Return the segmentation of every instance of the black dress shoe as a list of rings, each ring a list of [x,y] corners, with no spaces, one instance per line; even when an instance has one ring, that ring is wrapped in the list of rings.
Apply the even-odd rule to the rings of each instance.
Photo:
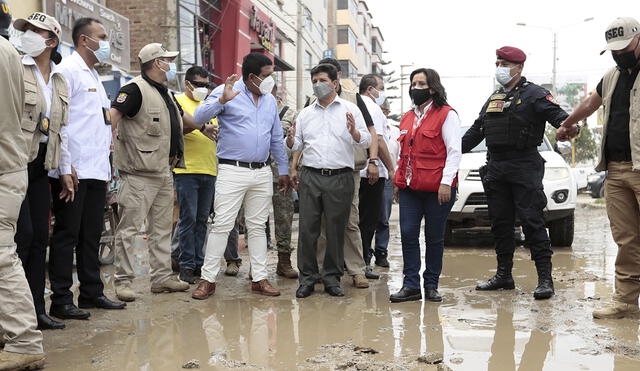
[[[415,289],[403,287],[396,293],[390,295],[390,302],[398,302],[415,301],[422,299],[421,289]]]
[[[379,279],[381,275],[374,273],[370,267],[366,267],[365,270],[365,277],[368,279]]]
[[[341,297],[345,296],[345,295],[342,289],[338,286],[332,286],[328,287],[325,287],[325,292],[332,296],[337,297]]]
[[[87,309],[91,308],[112,309],[123,309],[126,307],[126,303],[113,301],[109,299],[105,295],[92,299],[88,299],[78,298],[78,304],[79,308]]]
[[[90,318],[90,313],[85,311],[81,310],[73,304],[67,304],[63,305],[52,305],[50,311],[50,315],[62,319],[73,319],[84,320]]]
[[[181,280],[190,284],[192,284],[196,283],[196,279],[194,275],[194,271],[191,269],[185,268],[181,268],[179,276],[180,280]]]
[[[199,266],[194,269],[194,271],[193,275],[196,277],[201,277],[201,268],[203,267]]]
[[[58,330],[64,329],[66,327],[64,323],[57,321],[54,320],[47,315],[45,314],[41,314],[37,315],[37,322],[38,324],[37,329],[40,330],[47,330],[51,329]]]
[[[509,290],[515,289],[515,284],[512,276],[508,276],[499,274],[497,274],[486,281],[481,282],[476,286],[476,290],[481,291]]]
[[[302,285],[297,289],[296,293],[296,297],[299,298],[305,298],[311,295],[311,294],[314,290],[314,286],[312,285]]]
[[[425,288],[425,300],[431,301],[434,302],[441,302],[442,298],[440,294],[438,293],[437,289],[431,288]]]

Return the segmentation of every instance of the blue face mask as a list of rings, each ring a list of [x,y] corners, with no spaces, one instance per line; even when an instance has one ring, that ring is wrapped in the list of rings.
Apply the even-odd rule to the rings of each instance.
[[[110,44],[108,41],[100,40],[94,40],[94,39],[87,36],[87,38],[88,38],[95,42],[98,42],[99,46],[98,50],[93,50],[89,48],[94,54],[96,57],[99,63],[102,63],[109,59],[111,53]]]
[[[164,63],[170,66],[168,71],[164,71],[166,75],[167,81],[169,81],[173,80],[176,76],[177,72],[177,68],[175,63],[171,62],[171,63],[160,60]]]

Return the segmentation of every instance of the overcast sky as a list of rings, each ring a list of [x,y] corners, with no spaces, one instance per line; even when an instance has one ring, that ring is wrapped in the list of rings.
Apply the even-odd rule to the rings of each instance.
[[[394,69],[399,74],[401,64],[413,64],[417,67],[426,67],[436,69],[442,77],[451,104],[460,114],[463,124],[471,124],[492,91],[496,48],[506,45],[519,47],[527,53],[524,75],[536,83],[550,83],[553,59],[553,30],[557,30],[557,71],[559,84],[566,80],[587,81],[589,90],[594,89],[606,70],[615,65],[610,54],[598,55],[605,45],[604,33],[606,28],[616,17],[625,16],[640,18],[640,6],[637,1],[582,1],[570,0],[503,1],[465,0],[368,0],[374,23],[380,27],[385,39],[384,49],[388,51],[384,58],[394,63],[386,66],[387,73]],[[533,26],[547,27],[550,29],[516,26],[520,22]],[[394,106],[394,112],[399,112],[400,104],[398,99]],[[405,109],[409,108],[408,95],[405,95]],[[389,91],[387,95],[398,95],[398,90]],[[404,73],[411,73],[412,67],[404,68]],[[582,22],[592,16],[592,21]]]

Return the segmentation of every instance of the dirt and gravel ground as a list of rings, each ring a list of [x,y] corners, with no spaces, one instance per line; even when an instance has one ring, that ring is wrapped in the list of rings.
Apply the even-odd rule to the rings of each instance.
[[[547,301],[534,301],[531,294],[536,284],[535,270],[526,248],[517,249],[515,267],[516,291],[481,293],[474,290],[476,282],[491,275],[495,268],[495,259],[489,236],[481,232],[457,234],[457,247],[447,247],[440,290],[445,300],[440,304],[418,302],[391,304],[387,297],[401,286],[402,261],[396,209],[390,252],[390,270],[377,269],[383,276],[367,290],[354,289],[346,278],[343,283],[347,297],[335,299],[323,293],[320,286],[310,298],[298,301],[294,296],[297,282],[272,275],[272,281],[284,294],[278,298],[266,298],[250,293],[247,264],[242,266],[240,275],[235,278],[220,275],[216,295],[205,301],[193,301],[188,293],[152,295],[149,291],[145,250],[138,250],[136,268],[140,274],[134,285],[142,297],[122,311],[93,310],[91,321],[67,321],[67,330],[45,332],[48,370],[130,370],[153,371],[192,369],[213,370],[416,370],[608,370],[623,371],[640,370],[639,318],[619,320],[593,320],[590,311],[608,300],[612,291],[616,246],[612,240],[605,211],[600,205],[582,197],[577,210],[576,237],[573,248],[556,248],[554,259],[557,297]],[[108,295],[112,297],[112,267],[105,267],[103,273]],[[276,251],[270,251],[269,269],[275,273]]]

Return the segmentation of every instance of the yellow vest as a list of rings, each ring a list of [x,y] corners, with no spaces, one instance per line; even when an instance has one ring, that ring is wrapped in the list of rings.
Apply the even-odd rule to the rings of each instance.
[[[163,98],[158,90],[147,82],[140,75],[129,82],[137,85],[141,91],[142,101],[139,111],[133,118],[124,116],[118,125],[115,146],[113,164],[120,172],[149,175],[163,175],[171,171],[173,167],[184,167],[184,158],[170,158],[171,123],[170,118],[170,113]],[[182,118],[180,117],[180,132],[182,132]],[[183,141],[182,134],[178,140]],[[177,105],[175,112],[179,112]]]
[[[179,174],[204,174],[217,176],[216,143],[207,137],[198,130],[193,131],[184,135],[184,156],[186,167],[185,169],[174,169],[174,173]],[[185,93],[176,95],[176,99],[184,111],[193,115],[196,109],[202,103],[192,100]],[[214,119],[210,122],[217,126],[217,119]]]
[[[630,102],[630,118],[629,127],[631,156],[633,165],[633,170],[640,171],[640,79],[636,78],[634,85],[631,91]],[[601,171],[607,170],[607,165],[605,155],[605,150],[607,134],[607,127],[609,119],[611,106],[611,101],[620,73],[617,68],[613,68],[607,72],[603,78],[603,82],[602,86],[604,115],[603,132],[600,150],[600,155],[598,164],[594,170]]]
[[[46,115],[46,101],[43,93],[37,81],[36,72],[37,65],[24,66],[25,97],[25,107],[22,122],[22,128],[28,148],[29,154],[29,162],[33,161],[37,156],[39,148],[39,144],[43,134],[36,128],[41,114]],[[49,136],[48,140],[44,166],[48,170],[57,169],[60,157],[60,144],[61,140],[60,133],[61,128],[68,123],[68,107],[69,103],[67,82],[61,73],[55,73],[51,76],[53,88],[50,113],[48,120]]]

